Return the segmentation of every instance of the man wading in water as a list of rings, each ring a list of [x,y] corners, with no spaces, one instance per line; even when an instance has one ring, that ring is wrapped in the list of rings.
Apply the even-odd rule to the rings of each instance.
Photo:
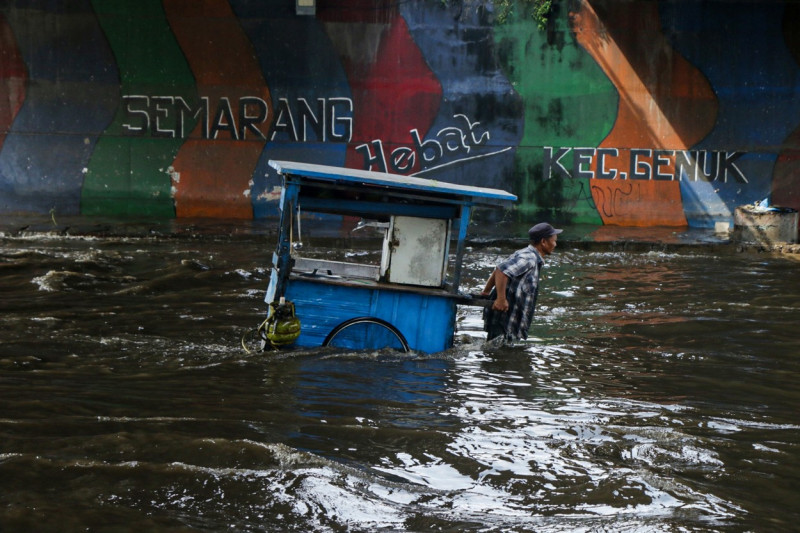
[[[526,339],[535,308],[538,295],[540,272],[544,262],[543,258],[553,252],[557,243],[557,237],[563,230],[553,228],[549,223],[539,223],[529,229],[530,243],[527,247],[517,251],[497,266],[488,279],[482,294],[494,299],[493,306],[484,310],[484,328],[487,333],[487,341],[501,336],[508,341]]]

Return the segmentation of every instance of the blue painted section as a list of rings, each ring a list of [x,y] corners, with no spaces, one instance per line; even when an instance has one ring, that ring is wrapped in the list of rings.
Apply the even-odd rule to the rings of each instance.
[[[280,212],[276,195],[282,186],[282,177],[268,164],[269,160],[277,158],[314,162],[318,162],[328,165],[344,165],[345,149],[334,144],[319,143],[313,146],[305,143],[273,142],[268,142],[257,164],[253,178],[253,184],[251,188],[251,194],[254,218],[276,217]],[[342,216],[328,216],[334,224],[339,224]]]
[[[281,108],[276,98],[285,98],[297,119],[298,101],[304,98],[312,107],[321,98],[351,98],[351,90],[340,60],[321,23],[314,17],[297,17],[294,12],[294,2],[271,3],[269,9],[265,9],[263,3],[246,0],[230,0],[231,6],[254,49],[273,100],[270,105],[272,114]],[[267,142],[254,172],[251,193],[254,218],[275,216],[279,210],[273,191],[282,185],[282,179],[268,164],[269,159],[281,159],[312,162],[325,165],[344,166],[347,143],[318,139],[312,130],[305,130],[308,136],[300,142],[283,131],[274,132],[274,125],[267,137]],[[297,123],[299,135],[302,130]]]
[[[499,53],[494,49],[493,28],[486,22],[487,12],[482,6],[414,0],[400,3],[400,11],[413,38],[442,87],[442,98],[436,119],[425,137],[427,142],[439,142],[446,152],[440,160],[422,161],[422,171],[416,174],[422,177],[467,185],[484,186],[489,183],[496,188],[512,190],[515,150],[508,147],[519,147],[523,132],[524,122],[522,101],[501,69],[497,59]],[[458,145],[452,141],[459,135],[457,130],[467,134],[469,148],[447,149]],[[480,87],[480,97],[476,98],[475,87]]]
[[[706,75],[718,99],[719,109],[717,123],[711,133],[693,148],[704,150],[742,151],[747,153],[735,163],[746,177],[748,184],[733,179],[709,182],[681,180],[683,204],[690,226],[711,227],[715,221],[729,221],[735,207],[763,199],[770,195],[773,170],[780,146],[800,122],[800,101],[796,96],[800,90],[800,71],[784,41],[782,28],[784,7],[782,2],[676,2],[660,3],[660,12],[665,33],[678,51]],[[731,60],[721,61],[725,56]]]
[[[29,211],[46,213],[53,207],[56,214],[78,214],[84,173],[99,136],[112,121],[118,105],[120,80],[113,55],[88,0],[72,0],[68,2],[20,1],[2,3],[3,13],[14,33],[29,76],[26,98],[5,141],[0,158],[0,190],[2,198],[1,212]]]
[[[428,353],[440,352],[452,346],[456,305],[452,298],[421,293],[383,288],[338,285],[301,279],[292,279],[287,283],[286,298],[294,303],[297,316],[301,322],[301,334],[294,346],[301,347],[320,347],[326,336],[339,324],[349,319],[362,316],[370,316],[385,320],[396,327],[403,334],[412,350]]]

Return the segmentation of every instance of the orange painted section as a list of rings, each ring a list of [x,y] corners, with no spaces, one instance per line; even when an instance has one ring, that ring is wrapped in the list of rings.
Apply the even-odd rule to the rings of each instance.
[[[225,97],[230,103],[234,119],[238,117],[240,99],[244,97],[259,97],[268,103],[272,120],[270,94],[251,44],[226,0],[163,0],[164,9],[171,27],[196,78],[197,93],[201,97],[208,97],[209,105],[208,121],[213,123],[220,100]],[[203,128],[208,126],[199,122],[173,162],[176,217],[191,217],[253,218],[253,213],[250,195],[250,181],[266,141],[250,131],[245,131],[245,142],[235,140],[233,132],[221,128],[216,139],[203,137]],[[268,128],[266,123],[261,130],[266,136]]]
[[[621,174],[615,179],[590,179],[592,195],[604,224],[638,226],[681,226],[687,224],[681,200],[679,181],[630,180],[631,156],[627,149],[685,150],[701,140],[714,126],[718,107],[715,95],[705,77],[672,48],[662,33],[656,2],[638,3],[584,0],[579,11],[571,14],[572,28],[578,41],[598,63],[615,86],[619,94],[618,115],[613,128],[599,146],[621,149],[617,157],[606,159],[606,167],[615,167]],[[661,168],[665,174],[674,174],[674,157],[670,157],[669,163]]]
[[[4,16],[0,13],[0,80],[1,84],[0,89],[0,147],[1,149],[10,128],[25,99],[27,75],[24,63],[18,49],[14,35]]]

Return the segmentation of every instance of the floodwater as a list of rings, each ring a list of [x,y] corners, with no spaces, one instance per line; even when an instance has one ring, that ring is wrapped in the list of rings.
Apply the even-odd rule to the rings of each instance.
[[[479,309],[460,308],[456,348],[443,354],[354,353],[331,350],[265,353],[244,350],[241,338],[261,321],[273,238],[71,237],[34,233],[0,237],[0,340],[0,531],[361,531],[544,532],[605,531],[798,531],[800,492],[800,264],[784,258],[698,248],[678,251],[627,252],[560,247],[547,263],[539,310],[528,342],[503,347],[483,345]],[[513,249],[474,244],[467,255],[464,289],[477,290],[495,262]]]

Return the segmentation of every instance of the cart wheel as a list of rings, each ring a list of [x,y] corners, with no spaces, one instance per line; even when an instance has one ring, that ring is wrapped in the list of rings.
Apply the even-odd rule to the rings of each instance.
[[[395,326],[384,320],[372,317],[358,317],[347,320],[335,327],[327,336],[323,342],[323,346],[330,346],[354,349],[378,349],[391,348],[405,352],[409,351],[408,343],[402,334]]]

